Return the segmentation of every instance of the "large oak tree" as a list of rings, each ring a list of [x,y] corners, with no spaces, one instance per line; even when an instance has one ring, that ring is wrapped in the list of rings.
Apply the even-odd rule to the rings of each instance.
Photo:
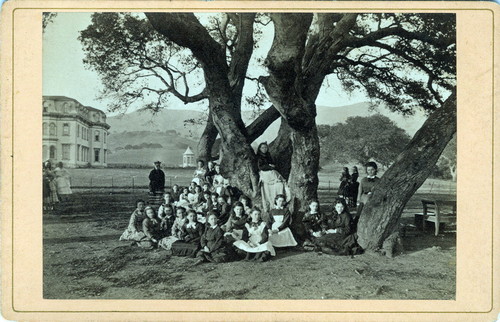
[[[453,112],[441,107],[453,105],[454,99],[445,100],[455,86],[455,15],[448,14],[273,13],[269,14],[239,13],[220,14],[208,22],[203,22],[193,13],[148,12],[143,16],[114,13],[98,13],[93,15],[92,23],[80,36],[87,55],[86,63],[98,71],[108,89],[107,95],[118,93],[117,100],[131,98],[143,101],[145,93],[158,96],[156,104],[147,106],[154,110],[163,106],[165,97],[173,95],[186,102],[208,99],[209,115],[205,132],[200,142],[201,155],[210,155],[217,133],[220,137],[220,156],[225,174],[247,194],[253,197],[258,195],[258,176],[255,157],[250,144],[273,120],[281,116],[282,124],[272,151],[286,177],[292,192],[291,208],[295,212],[304,209],[309,200],[317,198],[319,158],[319,141],[316,124],[316,99],[327,77],[337,77],[345,91],[362,90],[375,100],[381,100],[392,110],[410,115],[418,107],[430,113],[428,124],[419,132],[434,137],[433,145],[425,144],[425,157],[439,155],[449,139],[448,135],[435,136],[443,126],[453,131],[456,124]],[[258,80],[273,105],[251,126],[245,127],[241,117],[243,90],[247,79]],[[387,194],[393,189],[387,189],[382,200],[391,204],[388,208],[367,204],[366,211],[374,218],[390,218],[376,237],[361,230],[362,240],[374,241],[363,244],[370,249],[378,247],[407,200],[394,198],[387,199]],[[275,32],[272,45],[265,58],[252,61],[264,70],[260,75],[250,75],[249,67],[259,31],[258,24],[268,24],[266,32]],[[400,186],[406,195],[413,193],[426,175],[428,161],[421,168],[413,167],[419,174],[413,185]],[[158,77],[160,86],[154,88],[135,84],[149,77]],[[426,136],[416,135],[408,147],[409,152],[413,146],[422,146],[422,141],[430,142]],[[390,186],[393,178],[390,171],[384,175],[383,185]],[[199,89],[193,96],[189,90],[191,81],[198,82]],[[439,126],[433,119],[442,119],[439,112],[451,120]],[[399,162],[416,163],[408,158],[402,158]],[[197,70],[203,78],[189,76]]]

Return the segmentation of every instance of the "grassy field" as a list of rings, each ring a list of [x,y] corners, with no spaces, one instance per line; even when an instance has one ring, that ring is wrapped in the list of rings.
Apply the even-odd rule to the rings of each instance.
[[[127,168],[93,168],[89,169],[68,169],[71,175],[71,181],[72,187],[82,188],[116,187],[114,188],[127,187],[131,187],[140,188],[147,187],[149,183],[148,176],[151,169]],[[336,191],[338,187],[340,175],[342,167],[340,166],[326,168],[319,172],[319,188],[323,190]],[[428,179],[424,183],[418,192],[425,193],[456,193],[456,183],[448,180]],[[164,169],[166,177],[166,185],[178,184],[182,186],[188,185],[193,177],[193,169],[188,169],[177,168],[175,169]],[[380,176],[384,173],[380,171]]]
[[[193,267],[194,259],[170,256],[165,250],[147,251],[117,239],[126,227],[136,198],[148,198],[146,189],[112,192],[107,188],[74,193],[70,201],[59,206],[55,213],[44,214],[43,222],[44,272],[43,279],[44,283],[43,294],[45,299],[424,299],[451,300],[455,298],[456,273],[456,241],[453,227],[448,227],[436,238],[431,228],[425,232],[415,230],[411,225],[413,221],[411,214],[400,219],[408,228],[403,240],[405,253],[392,259],[375,254],[336,257],[312,252],[304,252],[294,249],[278,249],[276,257],[266,263],[234,262],[219,264],[209,263]],[[320,200],[324,206],[323,211],[329,211],[335,194],[322,190],[320,194]],[[408,207],[419,207],[419,199],[432,197],[433,195],[418,193],[410,200]],[[453,195],[440,195],[440,198],[453,198]]]

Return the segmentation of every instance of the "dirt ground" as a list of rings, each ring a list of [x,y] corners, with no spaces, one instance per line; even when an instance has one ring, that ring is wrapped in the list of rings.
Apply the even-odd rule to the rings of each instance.
[[[56,212],[44,215],[44,298],[51,299],[429,299],[446,300],[455,298],[456,272],[456,233],[448,227],[436,238],[431,228],[424,233],[409,225],[404,240],[405,253],[392,259],[376,254],[363,254],[352,257],[328,255],[291,249],[277,251],[277,256],[265,263],[235,262],[220,264],[208,263],[192,267],[195,259],[169,256],[165,250],[160,249],[147,251],[117,239],[126,227],[136,199],[140,198],[147,199],[146,191],[118,192],[95,191],[74,193],[68,203],[62,204]],[[320,199],[325,206],[323,211],[330,211],[333,195],[320,192]],[[429,195],[414,195],[409,204],[418,205],[420,199]],[[401,219],[404,224],[413,224],[413,217],[407,215]]]

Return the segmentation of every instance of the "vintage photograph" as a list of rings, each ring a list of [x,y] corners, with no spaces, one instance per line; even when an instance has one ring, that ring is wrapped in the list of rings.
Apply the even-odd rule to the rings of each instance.
[[[43,286],[43,299],[243,299],[456,300],[457,171],[456,20],[455,13],[237,12],[49,12],[43,12],[42,59]]]

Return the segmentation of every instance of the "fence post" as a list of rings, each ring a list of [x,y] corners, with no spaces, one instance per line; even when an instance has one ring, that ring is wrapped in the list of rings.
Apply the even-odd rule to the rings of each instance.
[[[93,185],[92,184],[92,176],[90,179],[90,187],[91,189]]]
[[[330,186],[331,188],[330,184],[331,182],[329,179],[328,184],[328,193],[330,193]]]
[[[114,178],[112,175],[111,179],[112,183],[112,188],[111,192],[115,191],[114,190]]]
[[[171,189],[172,185],[172,177],[169,177],[169,186]]]
[[[135,177],[133,175],[132,177],[132,190],[134,190],[134,181]]]

